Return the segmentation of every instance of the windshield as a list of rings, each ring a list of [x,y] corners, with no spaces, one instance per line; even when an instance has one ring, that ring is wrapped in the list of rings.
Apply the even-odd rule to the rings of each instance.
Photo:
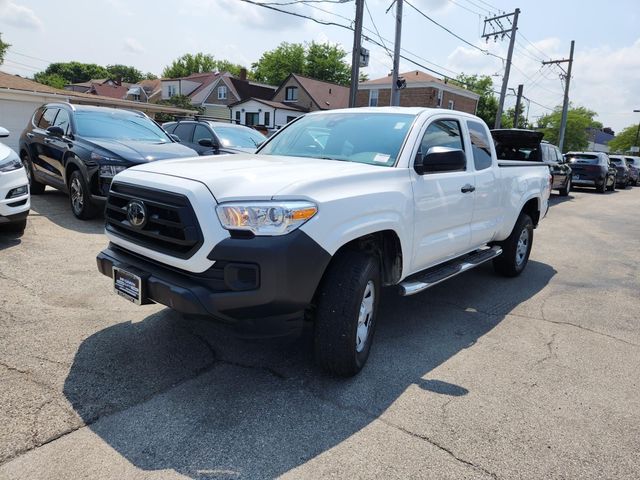
[[[222,145],[226,147],[256,148],[262,144],[265,140],[265,136],[253,129],[244,127],[222,127],[216,126],[214,129]]]
[[[623,160],[620,158],[616,158],[610,157],[611,162],[616,164],[619,165],[623,165]]]
[[[597,155],[585,154],[568,154],[567,157],[571,163],[580,163],[599,164],[599,158]]]
[[[392,167],[395,163],[404,140],[415,116],[410,114],[382,113],[335,113],[304,116],[278,134],[260,150],[260,154],[294,156],[346,161]]]
[[[124,111],[77,111],[75,114],[76,130],[77,134],[84,137],[101,138],[120,140],[149,141],[149,142],[166,143],[172,142],[165,132],[147,117]]]

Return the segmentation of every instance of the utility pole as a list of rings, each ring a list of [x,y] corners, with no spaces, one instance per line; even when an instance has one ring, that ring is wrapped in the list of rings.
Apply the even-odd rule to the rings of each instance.
[[[501,120],[508,83],[516,35],[518,18],[521,9],[517,8],[513,13],[505,14],[485,19],[482,38],[488,40],[492,36],[496,41],[499,36],[510,34],[510,40],[503,79],[495,122],[495,128],[500,128],[501,124]],[[511,23],[511,28],[504,28],[500,20],[505,19]],[[492,28],[487,29],[488,25]]]
[[[359,79],[359,71],[361,51],[361,43],[363,18],[364,0],[356,0],[356,10],[354,30],[354,37],[352,55],[351,77],[349,101],[349,107],[353,109],[356,105],[356,101]]]
[[[394,49],[393,66],[391,92],[390,106],[400,106],[400,91],[401,87],[399,83],[399,65],[401,46],[402,10],[403,12],[403,0],[396,0],[396,16],[395,39]]]
[[[563,105],[561,122],[559,136],[559,144],[558,146],[561,152],[563,151],[564,138],[565,136],[569,102],[569,91],[572,68],[575,42],[573,39],[571,42],[569,59],[554,60],[548,61],[543,61],[541,65],[553,64],[568,63],[568,69],[565,76],[565,87]]]
[[[521,101],[523,93],[523,84],[519,84],[518,86],[517,97],[514,116],[514,128],[518,128],[518,123],[520,115]]]

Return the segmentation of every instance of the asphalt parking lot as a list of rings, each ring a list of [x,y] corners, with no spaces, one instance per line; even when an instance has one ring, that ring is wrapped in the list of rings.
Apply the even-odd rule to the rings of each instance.
[[[95,254],[106,245],[101,219],[84,223],[71,216],[65,195],[52,190],[35,198],[27,229],[22,238],[0,233],[0,479],[111,478],[317,478],[324,477],[383,478],[639,478],[640,463],[640,187],[601,195],[588,190],[575,191],[566,199],[554,196],[548,217],[536,232],[531,260],[524,274],[515,280],[499,277],[486,265],[414,297],[400,298],[390,291],[385,294],[376,338],[367,367],[355,379],[339,380],[324,375],[314,367],[307,337],[299,341],[242,341],[201,319],[182,317],[158,306],[136,307],[112,294],[110,281],[96,272]]]

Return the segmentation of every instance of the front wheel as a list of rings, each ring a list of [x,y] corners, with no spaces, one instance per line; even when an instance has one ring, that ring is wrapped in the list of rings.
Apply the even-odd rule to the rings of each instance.
[[[87,220],[95,217],[97,213],[97,207],[91,202],[89,189],[79,169],[72,172],[69,181],[69,195],[71,210],[76,217],[83,220]]]
[[[559,190],[560,195],[563,196],[568,196],[571,190],[571,179],[572,178],[568,177],[565,186]]]
[[[347,377],[357,374],[363,367],[369,354],[377,320],[377,310],[380,293],[380,269],[378,260],[372,255],[357,251],[345,251],[334,257],[325,274],[318,290],[314,337],[316,361],[320,367],[336,375]]]
[[[521,213],[509,237],[505,240],[499,243],[503,250],[502,254],[493,260],[493,265],[496,272],[507,277],[514,277],[520,275],[527,265],[533,242],[533,223],[531,217],[525,213]]]
[[[612,184],[610,186],[606,187],[606,190],[610,191],[614,191],[616,188],[616,183],[615,178],[612,182]],[[603,193],[604,193],[604,189],[600,192]]]
[[[34,177],[33,166],[30,159],[28,154],[26,152],[21,156],[21,161],[26,173],[29,185],[30,194],[35,195],[41,194],[45,191],[46,185],[37,181]]]

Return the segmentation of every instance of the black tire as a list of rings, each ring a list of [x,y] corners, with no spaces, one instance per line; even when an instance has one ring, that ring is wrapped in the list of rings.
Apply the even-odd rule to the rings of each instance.
[[[497,244],[502,247],[503,253],[493,260],[494,270],[500,274],[509,277],[514,277],[520,275],[527,265],[533,242],[533,223],[531,217],[525,213],[521,213],[511,233],[507,239]],[[526,230],[528,237],[525,239],[524,252],[520,243],[521,237]]]
[[[615,191],[616,187],[616,182],[614,178],[612,185],[611,183],[611,186],[607,187],[606,188],[607,191]],[[605,193],[605,191],[604,190],[599,193]]]
[[[69,194],[70,206],[73,213],[78,219],[86,220],[94,218],[98,212],[98,207],[91,202],[89,189],[80,171],[75,169],[72,173],[69,179]]]
[[[35,195],[42,194],[46,187],[46,185],[35,180],[33,170],[33,166],[28,153],[22,153],[21,160],[22,164],[25,169],[28,178],[30,194]]]
[[[336,256],[331,262],[319,287],[316,304],[314,341],[316,362],[322,369],[339,376],[348,377],[357,374],[362,368],[368,358],[377,322],[377,310],[381,282],[379,261],[371,255],[357,251],[344,251]],[[360,322],[360,313],[367,297],[370,299],[371,311],[370,315],[362,315],[364,321]],[[358,326],[362,327],[358,337]]]
[[[560,197],[561,196],[568,196],[571,190],[571,179],[572,178],[568,177],[565,186],[559,190]]]
[[[17,233],[21,235],[24,231],[26,227],[27,221],[26,219],[23,220],[9,223],[4,225],[4,230],[13,233]]]
[[[606,193],[606,191],[612,191],[614,187],[614,183],[613,182],[611,186],[607,186],[607,181],[606,177],[602,185],[596,188],[599,193]]]

